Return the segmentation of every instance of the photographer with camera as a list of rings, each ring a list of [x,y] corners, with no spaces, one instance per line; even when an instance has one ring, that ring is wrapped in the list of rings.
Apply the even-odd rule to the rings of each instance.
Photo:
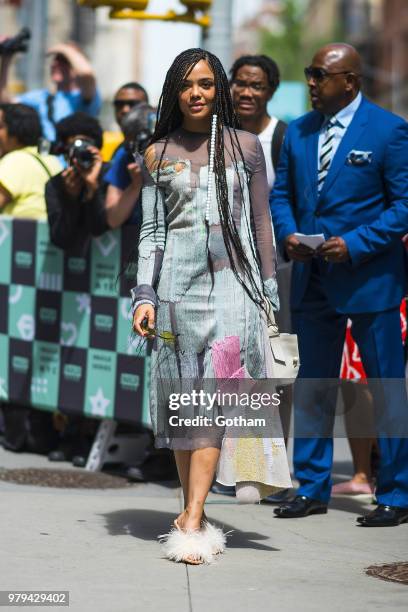
[[[99,236],[109,228],[106,221],[105,202],[106,184],[102,179],[109,165],[102,162],[100,151],[102,144],[102,128],[97,120],[83,113],[78,112],[67,117],[58,123],[56,127],[57,140],[54,151],[65,156],[68,167],[47,182],[45,193],[51,241],[62,249],[76,248],[83,250],[92,236]]]
[[[92,236],[98,236],[109,229],[106,222],[105,203],[106,185],[102,179],[109,165],[102,162],[100,150],[102,146],[102,128],[97,120],[80,111],[65,118],[56,125],[56,142],[53,148],[55,152],[65,157],[67,168],[51,179],[46,185],[45,192],[51,241],[57,246],[65,250],[73,250],[79,254],[84,252]],[[65,414],[65,427],[60,437],[59,446],[48,454],[49,461],[71,461],[75,467],[84,467],[95,434],[96,422],[82,416]]]
[[[47,55],[51,56],[50,77],[53,86],[50,91],[44,88],[27,92],[17,97],[16,101],[29,105],[36,109],[40,117],[44,137],[52,143],[55,139],[55,129],[56,123],[65,117],[77,111],[84,112],[92,116],[97,116],[100,110],[102,102],[96,86],[96,80],[91,64],[78,46],[73,42],[56,44],[48,50]],[[30,36],[29,30],[25,27],[17,36],[0,39],[0,101],[9,101],[7,86],[9,69],[14,53],[27,51],[27,42]]]
[[[107,222],[112,229],[125,224],[139,224],[141,220],[141,211],[138,203],[143,181],[142,165],[143,161],[141,155],[145,149],[153,132],[156,119],[156,115],[153,108],[146,103],[139,103],[121,119],[121,125],[125,138],[125,145],[119,149],[115,155],[111,167],[103,179],[108,185],[106,201],[106,208]]]

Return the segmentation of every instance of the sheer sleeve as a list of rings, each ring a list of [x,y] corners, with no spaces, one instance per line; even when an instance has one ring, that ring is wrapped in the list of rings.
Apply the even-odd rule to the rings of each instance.
[[[269,205],[269,190],[267,180],[266,166],[262,147],[257,137],[255,143],[255,157],[250,184],[250,190],[253,222],[255,233],[256,244],[260,259],[262,275],[266,297],[271,301],[274,310],[279,310],[279,302],[276,279],[276,256],[275,243]]]
[[[144,185],[141,196],[143,217],[139,241],[138,257],[137,286],[131,290],[133,309],[143,303],[150,303],[157,307],[157,300],[155,288],[161,269],[166,239],[165,198],[164,189],[156,186],[151,173],[154,167],[152,159],[154,148],[154,144],[145,153],[145,170]]]

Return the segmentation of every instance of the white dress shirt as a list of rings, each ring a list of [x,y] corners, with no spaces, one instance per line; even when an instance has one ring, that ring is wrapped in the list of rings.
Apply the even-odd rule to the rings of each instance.
[[[351,103],[339,111],[336,115],[330,116],[326,115],[319,134],[318,145],[318,169],[319,167],[320,153],[325,137],[327,125],[330,120],[334,125],[334,136],[331,155],[331,159],[332,161],[339,145],[357,110],[361,103],[362,99],[362,95],[360,91]]]

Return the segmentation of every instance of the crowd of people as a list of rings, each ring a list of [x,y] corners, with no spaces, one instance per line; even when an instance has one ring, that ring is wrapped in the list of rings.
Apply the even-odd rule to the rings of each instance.
[[[175,472],[169,457],[173,450],[186,504],[165,542],[168,558],[194,563],[209,561],[225,547],[224,537],[205,519],[204,503],[211,485],[214,492],[281,503],[274,513],[279,518],[296,518],[326,513],[332,489],[333,439],[330,433],[336,398],[309,381],[340,378],[396,379],[393,393],[381,398],[368,384],[344,382],[343,397],[346,409],[364,404],[368,421],[378,419],[381,425],[378,437],[350,438],[355,474],[351,480],[337,485],[333,492],[375,494],[378,505],[369,515],[358,518],[360,526],[395,526],[408,521],[408,443],[406,425],[396,426],[406,407],[404,344],[406,328],[407,255],[403,240],[408,230],[408,123],[369,101],[361,92],[362,64],[358,53],[347,44],[331,44],[317,51],[305,73],[313,110],[289,125],[268,113],[268,104],[279,87],[280,71],[273,59],[262,54],[236,58],[228,77],[216,56],[196,48],[179,55],[169,69],[157,110],[150,106],[147,91],[137,82],[121,85],[113,98],[113,113],[125,138],[108,162],[102,161],[103,131],[97,117],[102,103],[91,64],[76,46],[64,43],[50,49],[52,90],[30,91],[11,101],[7,92],[8,55],[0,69],[0,213],[22,218],[48,219],[51,241],[61,249],[85,249],[91,238],[128,223],[140,226],[139,259],[136,285],[132,292],[135,332],[149,341],[152,363],[151,410],[156,446],[163,451],[150,450],[147,464],[158,457],[154,472],[159,478]],[[281,412],[283,435],[265,434],[264,439],[275,439],[273,449],[244,446],[254,460],[243,469],[241,444],[230,444],[227,458],[224,429],[186,428],[176,438],[168,428],[166,398],[158,381],[168,378],[271,378],[270,350],[265,339],[265,299],[273,311],[281,331],[297,334],[301,361],[298,385],[282,389]],[[87,445],[77,445],[78,438],[92,438],[74,418],[66,428],[65,447],[50,418],[24,406],[3,405],[4,447],[16,451],[26,449],[49,453],[52,460],[76,457],[75,465],[84,465]],[[285,453],[292,403],[295,419],[294,474],[300,485],[295,497],[288,498],[291,486]],[[175,539],[193,534],[202,539],[193,546],[190,540],[177,558]],[[363,366],[358,377],[350,366],[350,355]],[[320,244],[312,248],[306,239],[321,236]],[[160,330],[171,330],[172,337],[161,337]],[[136,479],[149,478],[139,468]],[[75,441],[67,451],[66,439]],[[268,464],[265,453],[275,458]]]

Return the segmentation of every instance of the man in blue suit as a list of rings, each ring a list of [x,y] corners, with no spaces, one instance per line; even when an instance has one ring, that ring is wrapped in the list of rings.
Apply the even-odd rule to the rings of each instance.
[[[282,150],[275,185],[271,197],[271,208],[278,245],[289,259],[294,260],[291,302],[293,324],[299,340],[301,367],[295,399],[295,434],[294,459],[295,471],[300,487],[295,498],[274,511],[279,518],[291,518],[326,512],[331,490],[331,473],[333,449],[332,431],[336,397],[327,380],[339,377],[347,319],[351,318],[353,335],[358,345],[367,375],[372,381],[381,459],[376,490],[378,505],[373,512],[356,520],[363,526],[394,526],[408,521],[408,412],[399,309],[406,287],[407,263],[401,238],[408,232],[408,124],[402,119],[368,101],[360,94],[361,60],[355,49],[347,44],[330,44],[319,50],[305,73],[314,110],[290,124]],[[294,234],[324,234],[325,242],[316,251],[304,245]]]

